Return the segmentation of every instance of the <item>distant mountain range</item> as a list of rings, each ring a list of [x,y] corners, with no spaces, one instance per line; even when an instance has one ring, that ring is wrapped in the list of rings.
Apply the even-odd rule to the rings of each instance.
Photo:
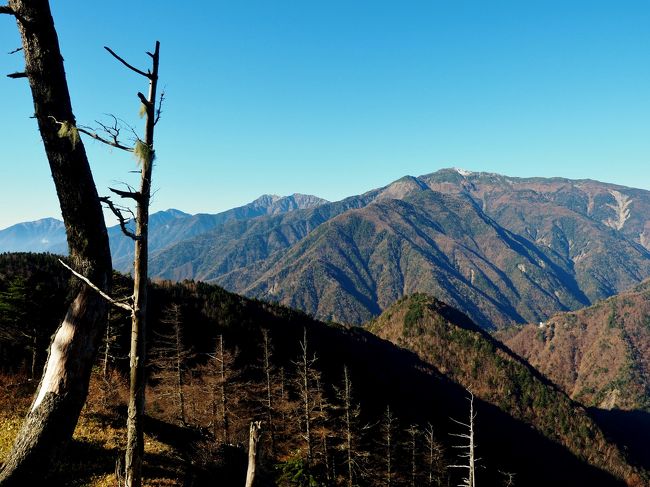
[[[188,215],[177,211],[154,214],[151,224],[151,275],[178,281],[187,278],[217,283],[233,291],[302,309],[321,319],[359,324],[376,316],[402,296],[424,291],[459,309],[484,328],[499,328],[511,323],[533,323],[546,320],[553,313],[578,309],[634,286],[650,275],[650,192],[588,180],[514,178],[488,173],[472,173],[453,168],[418,177],[407,176],[386,186],[333,203],[312,196],[264,197],[246,206],[216,215]],[[129,270],[132,246],[114,227],[111,231],[115,268]]]
[[[277,215],[297,209],[311,208],[328,202],[315,196],[298,194],[288,196],[264,195],[246,205],[215,214],[201,214],[191,215],[175,209],[156,212],[150,215],[150,230],[149,241],[150,251],[154,252],[181,241],[206,232],[226,222],[246,220],[263,215]],[[19,251],[67,253],[67,245],[64,225],[62,221],[52,218],[47,218],[41,220],[16,224],[0,231],[0,252],[15,252]],[[133,251],[133,241],[124,235],[118,225],[108,228],[114,267],[119,270],[128,271],[132,265]]]
[[[65,228],[62,221],[52,218],[45,218],[35,221],[16,224],[0,231],[0,252],[59,252],[59,248],[67,246],[66,239]]]

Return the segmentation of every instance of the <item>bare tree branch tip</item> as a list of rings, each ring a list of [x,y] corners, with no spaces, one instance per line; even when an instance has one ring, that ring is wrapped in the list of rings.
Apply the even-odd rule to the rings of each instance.
[[[7,77],[12,79],[27,78],[27,76],[28,76],[26,72],[17,72],[9,74],[8,73]]]
[[[117,54],[110,48],[108,46],[104,46],[105,51],[106,50],[115,58],[125,66],[131,70],[151,80],[151,73],[149,72],[145,73],[145,72],[135,67],[129,63]]]

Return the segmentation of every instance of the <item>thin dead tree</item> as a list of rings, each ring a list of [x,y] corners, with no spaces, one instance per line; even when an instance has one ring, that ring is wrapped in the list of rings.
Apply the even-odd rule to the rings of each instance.
[[[391,487],[394,483],[393,479],[394,459],[393,455],[395,439],[394,440],[396,424],[397,421],[389,405],[388,405],[383,416],[381,424],[381,430],[383,442],[383,453],[385,465],[384,476],[384,485],[387,487]]]
[[[206,376],[208,391],[211,397],[210,404],[210,423],[213,429],[213,435],[216,441],[219,437],[224,445],[231,441],[230,413],[231,403],[237,399],[230,394],[235,389],[231,386],[237,380],[238,372],[233,368],[238,354],[228,351],[225,347],[224,335],[218,335],[214,354],[209,354],[210,360],[206,367]]]
[[[333,468],[334,460],[332,456],[329,439],[333,435],[329,424],[331,404],[327,400],[321,378],[316,376],[315,403],[317,413],[318,425],[314,430],[320,437],[320,445],[322,460],[322,465],[325,472],[325,480],[329,484],[335,480],[335,469]]]
[[[60,128],[52,119],[67,120],[71,127],[76,126],[60,48],[49,5],[46,0],[9,0],[8,5],[0,6],[0,14],[11,15],[16,19],[25,61],[25,70],[8,75],[14,79],[26,78],[29,82],[34,105],[34,117],[37,121],[55,185],[66,230],[71,263],[105,292],[110,292],[112,277],[112,267],[107,233],[102,209],[83,144],[73,133],[71,137],[60,137]],[[91,287],[82,284],[52,340],[44,372],[32,403],[11,451],[7,456],[0,475],[0,485],[33,485],[41,482],[44,474],[59,457],[65,445],[71,438],[86,397],[92,368],[107,319],[108,305]]]
[[[176,407],[176,418],[182,426],[187,424],[185,391],[186,387],[185,381],[187,361],[192,358],[193,354],[191,350],[186,349],[183,338],[183,327],[180,304],[173,303],[166,309],[160,322],[166,329],[154,332],[155,344],[151,347],[149,363],[158,370],[153,377],[160,381],[160,386],[163,390],[162,395],[171,396]]]
[[[140,185],[138,191],[110,190],[120,197],[133,200],[136,204],[135,233],[127,229],[122,212],[106,197],[104,201],[118,218],[124,234],[133,239],[135,244],[134,268],[133,273],[134,283],[132,301],[132,318],[130,356],[130,381],[127,423],[127,441],[125,459],[125,487],[140,487],[142,483],[142,466],[144,451],[144,432],[143,425],[145,401],[146,322],[147,308],[148,264],[148,231],[153,162],[155,157],[154,142],[154,129],[160,118],[163,98],[157,99],[160,43],[156,41],[153,53],[147,52],[153,67],[145,72],[131,65],[109,48],[104,47],[111,55],[130,70],[147,79],[149,83],[148,96],[144,96],[141,92],[137,93],[145,120],[144,140],[137,138],[133,151],[140,165]],[[110,145],[117,146],[116,136]]]
[[[297,368],[297,384],[300,401],[302,424],[302,437],[305,443],[307,458],[307,464],[310,468],[313,463],[313,423],[316,406],[314,396],[314,388],[313,384],[317,378],[318,372],[315,368],[315,364],[317,360],[316,356],[309,357],[309,353],[307,335],[307,331],[304,327],[303,339],[300,343],[300,355],[295,364]]]
[[[409,450],[410,454],[410,486],[415,487],[417,484],[417,462],[418,442],[419,428],[415,425],[411,425],[406,431],[409,436],[408,445]]]
[[[266,395],[264,404],[266,412],[267,426],[269,432],[270,442],[270,453],[273,458],[275,452],[275,439],[274,416],[273,398],[272,389],[272,383],[271,376],[274,370],[271,361],[272,347],[268,329],[262,329],[263,345],[263,367],[265,378]]]
[[[476,417],[476,413],[474,410],[474,396],[468,388],[467,391],[469,394],[468,400],[470,404],[469,418],[468,423],[466,423],[450,418],[453,421],[466,429],[467,433],[451,433],[451,435],[466,440],[467,444],[457,445],[451,447],[463,450],[459,455],[462,460],[468,462],[460,465],[449,465],[449,468],[459,468],[467,470],[467,476],[463,478],[460,487],[476,487],[476,470],[475,465],[480,460],[475,457],[475,449],[476,447],[474,435],[474,424]]]
[[[427,463],[427,485],[431,486],[435,485],[441,485],[442,471],[442,466],[441,464],[443,456],[442,446],[436,439],[433,427],[429,422],[424,432]]]
[[[148,97],[138,91],[137,96],[141,103],[141,113],[145,119],[144,140],[137,136],[133,147],[119,140],[120,129],[117,119],[113,117],[114,125],[100,124],[105,135],[77,126],[70,120],[49,116],[59,127],[58,136],[77,142],[81,133],[105,144],[134,154],[140,168],[140,182],[138,191],[132,188],[125,190],[109,188],[118,197],[135,201],[135,232],[128,228],[129,218],[124,216],[125,212],[132,213],[129,209],[115,204],[109,197],[99,198],[112,212],[118,220],[123,233],[134,241],[135,251],[133,275],[133,294],[124,300],[117,300],[105,293],[99,293],[111,303],[128,310],[131,314],[130,373],[129,401],[127,416],[127,440],[124,467],[124,483],[126,487],[140,487],[142,483],[142,464],[144,452],[144,434],[143,425],[145,398],[146,325],[148,273],[148,230],[153,162],[155,158],[154,141],[154,129],[161,117],[164,94],[157,98],[160,42],[156,41],[154,51],[145,53],[151,58],[152,67],[145,72],[128,63],[109,47],[104,47],[112,56],[131,71],[146,78],[149,84]],[[76,271],[66,265],[73,273],[97,291],[101,291],[85,273]]]

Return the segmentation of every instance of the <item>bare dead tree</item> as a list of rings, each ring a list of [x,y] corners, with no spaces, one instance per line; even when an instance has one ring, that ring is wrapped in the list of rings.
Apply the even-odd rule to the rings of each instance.
[[[462,450],[458,457],[467,463],[457,465],[450,465],[449,468],[459,468],[467,470],[467,476],[463,478],[460,487],[476,487],[476,463],[480,460],[475,457],[475,449],[476,447],[474,435],[474,422],[476,418],[476,414],[474,410],[474,396],[468,388],[467,391],[469,394],[468,400],[470,404],[469,417],[468,424],[451,418],[454,422],[466,429],[467,433],[453,433],[450,435],[466,440],[466,444],[451,446]]]
[[[412,425],[405,431],[409,434],[408,444],[410,456],[410,486],[415,487],[417,484],[417,463],[418,441],[419,429],[416,425]]]
[[[180,305],[174,302],[166,309],[160,323],[167,328],[154,332],[157,339],[151,350],[149,363],[157,370],[154,377],[160,381],[160,386],[163,390],[162,394],[173,397],[173,402],[176,407],[176,418],[182,426],[188,424],[185,403],[185,381],[186,365],[193,355],[191,351],[186,349],[183,340],[183,326]]]
[[[270,453],[273,457],[275,453],[275,436],[273,404],[272,383],[271,376],[273,372],[273,367],[271,361],[272,346],[268,330],[262,330],[263,344],[263,367],[265,379],[266,395],[264,404],[266,412],[267,424],[270,440]]]
[[[139,191],[123,191],[111,189],[118,196],[136,201],[135,233],[126,230],[123,223],[124,219],[119,211],[115,212],[115,206],[109,205],[120,221],[124,233],[134,240],[135,245],[131,340],[130,353],[130,382],[127,424],[127,442],[125,459],[126,487],[140,487],[142,483],[142,464],[144,452],[144,433],[143,424],[145,401],[146,324],[148,289],[148,231],[153,162],[155,157],[154,142],[154,128],[160,118],[162,99],[157,100],[160,43],[156,41],[154,51],[146,54],[151,58],[152,68],[145,72],[131,65],[109,48],[104,47],[111,55],[130,70],[146,78],[149,84],[148,97],[138,91],[137,95],[142,104],[145,121],[145,130],[144,141],[138,138],[133,149],[140,166],[140,184]]]
[[[149,84],[148,97],[138,91],[137,96],[141,103],[141,112],[145,119],[144,139],[136,136],[136,142],[132,148],[118,141],[119,129],[103,125],[109,137],[103,137],[82,127],[78,127],[73,121],[49,115],[50,119],[59,126],[58,136],[69,139],[73,145],[78,142],[80,133],[106,144],[134,154],[140,167],[140,185],[137,191],[131,188],[127,191],[109,188],[116,196],[134,201],[136,205],[135,232],[129,230],[121,208],[111,202],[109,197],[100,198],[119,220],[123,233],[134,241],[135,249],[133,294],[126,299],[130,305],[103,292],[85,273],[76,271],[63,263],[75,275],[98,292],[102,297],[112,304],[131,311],[130,375],[129,402],[127,416],[127,441],[124,467],[126,487],[140,487],[142,483],[142,464],[144,452],[144,438],[143,423],[145,402],[146,328],[148,272],[148,230],[153,162],[155,158],[154,141],[154,129],[160,119],[163,96],[157,99],[160,42],[156,41],[154,52],[145,53],[151,58],[152,67],[145,72],[131,65],[108,47],[104,47],[111,55],[130,70],[146,78]]]
[[[384,476],[384,485],[387,487],[391,487],[393,484],[393,460],[394,462],[393,453],[395,440],[394,440],[396,424],[397,421],[388,404],[384,413],[381,424],[381,431],[383,443],[383,453],[385,465]]]
[[[441,485],[442,475],[442,465],[443,453],[442,446],[436,439],[433,427],[430,422],[424,431],[425,442],[427,463],[427,481],[429,486],[437,485]]]
[[[344,413],[345,440],[344,447],[346,454],[346,462],[348,477],[347,481],[348,487],[352,487],[354,482],[354,477],[353,458],[354,452],[353,448],[352,427],[353,416],[355,415],[352,404],[352,385],[349,376],[347,366],[344,366],[344,380],[342,394]]]
[[[304,330],[303,339],[300,343],[300,355],[298,360],[294,363],[297,368],[297,383],[302,412],[302,437],[306,446],[307,462],[308,466],[311,466],[313,462],[313,442],[312,423],[314,419],[315,404],[314,395],[314,383],[318,373],[314,366],[317,360],[315,355],[310,358],[308,346],[307,332],[306,327]]]
[[[237,380],[238,372],[233,368],[238,353],[227,351],[223,335],[218,335],[214,353],[210,355],[210,360],[204,369],[207,386],[207,391],[210,395],[209,414],[215,440],[220,439],[222,443],[226,444],[230,442],[231,433],[230,428],[231,404],[236,399],[232,393],[233,383]]]
[[[51,119],[66,120],[74,127],[75,122],[58,39],[48,2],[44,0],[9,0],[9,5],[0,6],[0,14],[15,16],[22,43],[22,49],[25,59],[25,70],[8,76],[15,79],[28,78],[34,104],[34,112],[45,148],[66,228],[71,263],[103,291],[109,293],[112,279],[112,266],[107,234],[101,206],[83,144],[75,136],[60,137],[60,127]],[[0,473],[0,485],[33,485],[40,482],[51,464],[56,461],[71,437],[86,398],[91,371],[107,318],[108,305],[90,286],[81,285],[63,321],[53,337],[43,375],[31,406],[20,431]]]
[[[335,481],[335,476],[333,466],[333,458],[331,458],[329,437],[332,433],[329,426],[329,411],[331,406],[327,400],[320,377],[316,376],[316,394],[315,399],[317,411],[317,417],[319,424],[317,428],[315,428],[316,432],[320,437],[320,444],[322,459],[322,464],[325,471],[325,478],[328,483]]]

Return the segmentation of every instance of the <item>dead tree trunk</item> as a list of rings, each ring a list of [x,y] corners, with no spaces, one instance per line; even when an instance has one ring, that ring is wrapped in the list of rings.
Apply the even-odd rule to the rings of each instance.
[[[385,465],[384,485],[387,487],[392,487],[393,483],[393,457],[395,425],[396,420],[389,406],[387,406],[382,423],[382,429],[384,445]]]
[[[143,425],[145,401],[146,320],[147,314],[148,268],[148,230],[152,172],[155,154],[154,149],[154,128],[160,114],[160,108],[156,109],[160,43],[156,41],[154,53],[147,53],[152,59],[152,69],[146,73],[131,66],[109,49],[110,53],[131,70],[149,79],[149,92],[147,98],[141,93],[137,93],[143,106],[146,120],[144,141],[138,140],[134,152],[141,166],[139,192],[113,191],[120,196],[133,199],[137,205],[136,215],[133,300],[130,357],[130,383],[127,425],[127,444],[125,460],[125,471],[126,487],[140,487],[142,483],[141,473],[144,450],[144,434]]]
[[[475,466],[478,460],[475,456],[475,449],[476,447],[474,433],[474,421],[477,417],[473,407],[474,395],[468,390],[469,396],[468,400],[470,404],[469,419],[469,423],[463,423],[452,418],[452,421],[462,426],[466,429],[467,433],[457,434],[450,435],[464,439],[468,443],[461,445],[454,445],[453,447],[466,451],[458,456],[466,462],[466,464],[456,465],[450,465],[449,468],[461,468],[467,470],[467,476],[462,479],[462,487],[475,487],[476,483],[476,470]]]
[[[255,421],[250,424],[249,442],[248,465],[245,487],[252,487],[254,483],[256,468],[256,460],[259,441],[261,426],[261,421]]]
[[[24,73],[15,73],[14,78],[28,77],[34,103],[34,110],[57,192],[66,229],[71,263],[104,291],[108,291],[111,283],[111,260],[106,229],[102,210],[85,151],[76,130],[61,138],[56,120],[66,120],[73,128],[75,123],[57,35],[48,2],[44,0],[10,0],[9,5],[0,8],[0,13],[15,15],[20,33],[26,65]],[[71,437],[86,398],[91,370],[107,319],[108,303],[90,287],[82,284],[62,323],[53,338],[44,372],[31,407],[0,475],[0,485],[32,485],[41,481],[50,463],[56,460],[65,444]]]
[[[275,454],[275,431],[273,417],[274,413],[273,412],[272,389],[271,376],[273,369],[271,362],[271,344],[268,330],[263,330],[263,365],[266,382],[266,391],[265,406],[267,419],[267,423],[270,439],[270,454],[273,458]]]

